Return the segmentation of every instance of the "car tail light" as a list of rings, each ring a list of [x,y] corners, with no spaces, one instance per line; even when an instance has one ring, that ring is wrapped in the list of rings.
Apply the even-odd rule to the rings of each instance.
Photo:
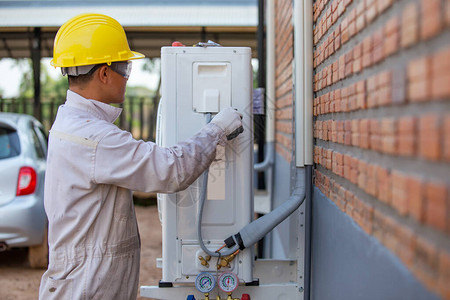
[[[36,186],[37,181],[37,177],[36,173],[34,169],[30,167],[22,167],[19,172],[17,188],[16,194],[17,196],[26,195],[34,193]]]

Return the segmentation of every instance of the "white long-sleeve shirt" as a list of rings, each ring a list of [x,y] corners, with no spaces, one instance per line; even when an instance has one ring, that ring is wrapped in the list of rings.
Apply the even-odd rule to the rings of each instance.
[[[45,208],[49,222],[49,266],[41,281],[40,299],[135,299],[137,294],[140,250],[140,242],[131,191],[158,192],[175,192],[188,187],[209,165],[215,157],[217,143],[225,141],[225,133],[219,126],[210,123],[190,139],[169,148],[162,148],[153,143],[135,140],[130,133],[119,129],[113,123],[121,113],[121,109],[93,100],[87,99],[69,90],[66,103],[60,107],[55,121],[50,131],[45,186]]]

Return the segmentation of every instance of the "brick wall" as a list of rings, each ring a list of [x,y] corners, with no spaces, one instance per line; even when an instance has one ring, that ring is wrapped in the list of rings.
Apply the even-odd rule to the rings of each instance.
[[[290,163],[293,157],[292,155],[294,143],[293,128],[293,79],[292,75],[293,71],[292,66],[294,49],[293,48],[292,0],[279,0],[275,2],[275,30],[276,34],[275,39],[275,84],[276,88],[275,93],[275,110],[276,108],[275,116],[276,122],[275,127],[276,133],[275,137],[276,141],[276,152],[283,157],[286,161]]]
[[[315,185],[369,235],[374,237],[399,258],[412,273],[430,290],[446,299],[450,299],[450,71],[450,0],[317,0],[314,4],[314,141]]]

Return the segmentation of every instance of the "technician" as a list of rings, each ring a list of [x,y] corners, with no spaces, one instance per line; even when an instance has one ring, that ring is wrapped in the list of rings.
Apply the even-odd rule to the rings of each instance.
[[[191,139],[168,148],[162,148],[153,143],[135,140],[130,133],[122,130],[113,124],[122,110],[109,104],[123,102],[127,80],[131,73],[131,60],[143,58],[142,54],[130,50],[123,28],[117,21],[108,16],[97,14],[84,14],[72,18],[60,28],[55,38],[52,65],[61,69],[63,75],[68,75],[69,87],[65,104],[59,108],[56,119],[50,131],[45,186],[45,208],[49,223],[49,265],[41,280],[39,299],[136,299],[138,289],[140,254],[140,240],[132,198],[132,191],[172,193],[186,188],[198,178],[214,159],[217,144],[226,145],[228,136],[242,126],[241,115],[232,108],[225,109],[218,114]]]

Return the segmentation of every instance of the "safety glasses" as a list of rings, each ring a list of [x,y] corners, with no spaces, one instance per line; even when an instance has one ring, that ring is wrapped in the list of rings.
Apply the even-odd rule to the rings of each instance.
[[[110,68],[115,72],[127,79],[129,78],[132,68],[132,62],[130,61],[123,61],[119,62],[114,62],[108,67]]]

